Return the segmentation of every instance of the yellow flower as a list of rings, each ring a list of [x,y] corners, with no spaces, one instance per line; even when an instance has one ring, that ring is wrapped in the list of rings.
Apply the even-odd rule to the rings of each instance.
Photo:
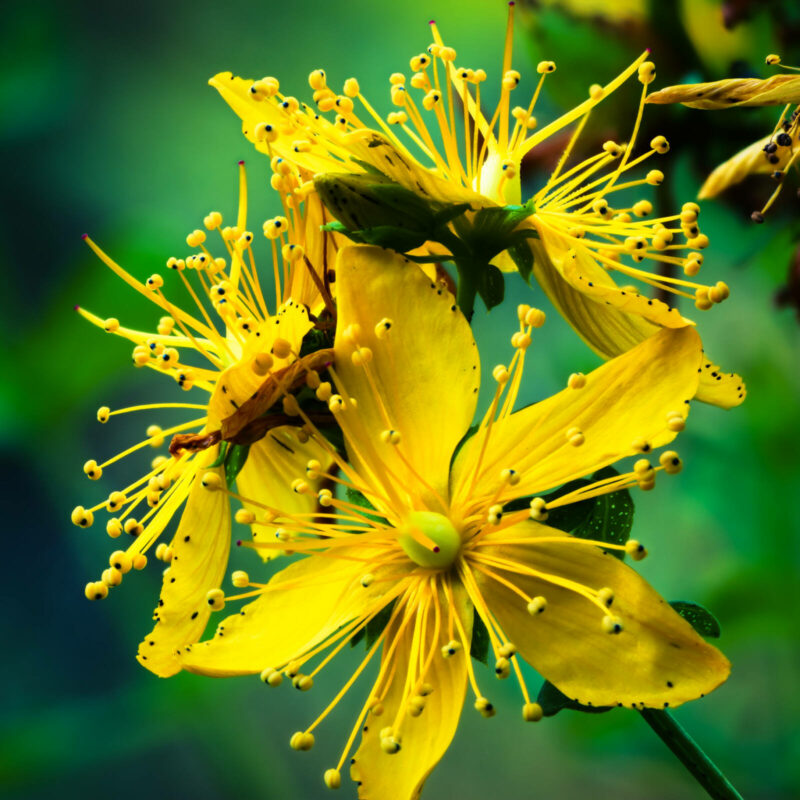
[[[79,307],[80,315],[108,332],[134,342],[133,363],[170,376],[182,388],[208,395],[198,403],[162,402],[117,409],[100,408],[97,415],[102,424],[115,415],[138,411],[194,410],[194,419],[164,428],[150,424],[145,439],[101,463],[89,460],[83,467],[89,479],[99,480],[107,469],[125,457],[149,446],[159,448],[172,436],[168,455],[157,455],[147,473],[90,508],[79,506],[71,513],[74,524],[88,528],[101,508],[111,515],[105,527],[110,537],[133,538],[127,547],[114,552],[100,580],[86,585],[88,599],[104,598],[129,570],[145,568],[147,556],[185,500],[186,506],[173,539],[157,545],[155,555],[167,564],[153,632],[140,644],[138,659],[149,669],[163,677],[179,670],[175,649],[198,639],[204,630],[227,565],[231,531],[228,497],[206,491],[197,477],[205,472],[207,481],[225,481],[220,444],[221,430],[264,382],[267,372],[290,368],[299,354],[303,337],[315,326],[309,317],[324,311],[326,270],[337,250],[334,240],[318,231],[323,220],[321,203],[314,194],[263,226],[271,245],[276,296],[280,304],[276,314],[269,314],[254,259],[253,234],[247,230],[247,194],[244,164],[240,164],[240,197],[237,224],[223,227],[222,214],[213,211],[204,218],[205,228],[221,239],[227,258],[215,258],[206,245],[206,231],[194,230],[187,238],[192,255],[167,260],[197,307],[189,312],[167,298],[162,277],[154,274],[143,284],[118,265],[86,236],[89,246],[110,269],[164,312],[155,332],[124,328],[116,318],[102,319]],[[236,479],[238,487],[255,501],[276,503],[298,514],[314,512],[315,500],[293,493],[286,479],[314,457],[328,464],[326,453],[293,426],[290,415],[283,415],[265,434],[263,429],[244,441],[250,452],[230,446],[229,458],[247,457]],[[255,517],[253,509],[244,509],[236,519],[246,522]]]
[[[481,367],[469,326],[448,295],[410,262],[385,250],[361,245],[340,250],[337,267],[338,321],[332,381],[319,384],[318,397],[326,399],[343,432],[349,461],[328,450],[340,471],[326,476],[362,494],[372,505],[369,509],[322,489],[317,496],[328,512],[313,521],[275,507],[265,508],[277,541],[246,543],[255,549],[288,548],[303,556],[264,584],[252,584],[256,600],[222,622],[214,639],[185,648],[180,658],[186,670],[213,676],[256,674],[273,687],[289,677],[297,689],[310,689],[325,665],[355,637],[371,630],[367,655],[316,720],[290,738],[295,750],[311,749],[318,726],[380,652],[378,672],[336,766],[325,772],[325,784],[336,788],[359,731],[362,739],[351,768],[362,798],[413,799],[453,738],[468,684],[481,715],[494,715],[491,693],[469,658],[475,612],[488,630],[498,679],[513,675],[521,689],[523,718],[535,722],[543,712],[528,692],[520,665],[521,657],[570,697],[586,703],[644,708],[677,705],[711,691],[728,677],[729,664],[722,654],[702,640],[639,575],[607,551],[623,549],[638,559],[647,552],[638,542],[616,545],[577,538],[542,524],[553,508],[627,487],[653,488],[656,471],[679,472],[681,459],[672,450],[661,454],[659,467],[640,458],[632,471],[547,502],[539,494],[635,453],[648,453],[672,440],[684,425],[697,384],[701,353],[698,335],[691,327],[664,330],[588,375],[571,375],[563,392],[512,414],[532,333],[544,322],[543,312],[524,305],[518,308],[520,326],[511,339],[513,359],[491,371],[497,387],[490,409],[464,444],[476,406]],[[311,438],[325,448],[325,439],[305,417]],[[306,475],[321,476],[320,463],[310,462]],[[301,474],[295,481],[296,490],[309,491]]]
[[[522,195],[520,176],[522,159],[547,139],[575,122],[574,133],[546,184],[533,195],[534,213],[525,224],[539,232],[540,241],[533,240],[535,278],[562,314],[594,351],[606,359],[619,355],[661,328],[694,324],[662,301],[651,299],[634,286],[618,286],[609,273],[615,272],[655,288],[693,299],[700,310],[707,310],[730,294],[723,281],[711,287],[692,280],[701,266],[708,237],[699,230],[698,205],[686,203],[679,213],[654,218],[650,200],[614,206],[615,192],[663,182],[661,170],[651,168],[644,177],[622,180],[649,157],[669,151],[666,138],[657,135],[642,154],[633,157],[648,85],[655,79],[655,67],[645,53],[606,86],[592,85],[587,100],[546,125],[540,125],[534,113],[545,79],[557,69],[552,60],[538,63],[539,79],[530,101],[513,106],[511,94],[517,91],[522,77],[512,66],[513,2],[509,8],[499,102],[493,114],[483,114],[480,89],[487,77],[485,70],[456,67],[456,50],[444,44],[435,23],[431,23],[433,44],[410,60],[411,77],[395,72],[391,77],[391,98],[396,108],[384,121],[361,93],[356,78],[346,80],[341,95],[328,86],[324,70],[316,70],[308,77],[318,111],[281,91],[276,78],[247,81],[222,72],[209,81],[243,120],[243,131],[261,152],[293,163],[302,176],[344,172],[363,173],[366,164],[407,188],[440,202],[471,204],[473,208],[520,203]],[[567,169],[567,163],[593,108],[635,74],[643,85],[638,111],[628,143],[606,142],[600,152]],[[698,399],[725,407],[737,406],[746,396],[741,379],[708,361],[698,388]],[[642,262],[683,269],[681,278],[646,270]],[[494,261],[503,270],[516,268],[506,253]],[[366,114],[366,124],[356,113],[357,100]]]
[[[779,183],[760,211],[754,211],[751,217],[755,222],[763,223],[765,214],[780,194],[784,177],[800,155],[800,150],[797,146],[800,130],[800,75],[779,74],[766,79],[727,79],[706,83],[670,86],[649,96],[647,102],[659,104],[679,103],[691,108],[707,110],[722,110],[732,108],[786,105],[770,135],[749,145],[715,168],[705,181],[698,195],[700,199],[712,198],[751,175],[768,174]],[[766,65],[776,66],[781,63],[780,55],[771,54],[766,57]]]

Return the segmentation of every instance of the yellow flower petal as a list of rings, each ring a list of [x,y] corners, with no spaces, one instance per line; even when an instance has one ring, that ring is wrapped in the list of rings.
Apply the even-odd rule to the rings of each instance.
[[[486,553],[511,559],[523,566],[580,583],[597,590],[608,586],[615,595],[610,612],[619,617],[625,629],[617,635],[607,634],[601,627],[603,611],[577,593],[537,578],[507,573],[503,574],[529,595],[546,597],[546,611],[531,618],[522,599],[500,583],[477,572],[480,588],[493,614],[525,660],[569,697],[582,703],[603,706],[618,705],[659,708],[677,705],[707,694],[728,678],[730,663],[718,650],[704,641],[635,571],[598,548],[575,544],[546,543],[530,545],[486,547]],[[560,536],[561,532],[530,522],[487,537],[487,542],[494,538]]]
[[[139,646],[137,658],[142,665],[161,677],[167,677],[180,671],[181,666],[175,650],[197,641],[203,633],[210,615],[206,594],[210,590],[219,587],[228,565],[231,531],[229,497],[223,492],[204,489],[199,479],[195,479],[172,544],[173,558],[165,574],[157,613],[158,621],[153,630]],[[218,448],[214,447],[196,455],[189,464],[199,476],[217,456]],[[224,480],[222,467],[213,469]]]
[[[305,307],[290,299],[280,307],[278,313],[259,325],[258,332],[259,336],[249,336],[247,343],[247,349],[236,363],[228,368],[220,375],[209,403],[209,429],[219,428],[222,420],[231,415],[246,401],[252,396],[265,380],[263,373],[256,372],[253,368],[253,358],[260,353],[270,353],[274,341],[278,338],[288,341],[294,353],[299,353],[303,337],[313,327]],[[274,358],[273,370],[277,370],[295,360],[291,354],[288,358]]]
[[[647,96],[646,103],[665,104],[680,103],[689,107],[707,110],[715,110],[739,107],[754,107],[800,103],[800,76],[787,74],[779,74],[766,79],[745,78],[737,79],[725,79],[712,82],[670,86]]]
[[[181,653],[181,665],[191,672],[218,677],[259,673],[266,668],[282,665],[315,645],[357,616],[380,595],[391,588],[391,583],[375,581],[368,589],[359,580],[368,569],[365,560],[375,553],[354,547],[337,549],[337,554],[352,557],[356,560],[323,556],[310,556],[288,566],[271,579],[265,592],[257,599],[222,621],[223,635],[195,645]]]
[[[759,140],[744,148],[727,160],[716,167],[706,179],[698,195],[698,199],[707,199],[715,197],[731,186],[737,184],[749,176],[759,174],[770,174],[775,171],[782,171],[793,154],[794,147],[778,148],[774,155],[778,160],[772,164],[764,151],[764,147],[774,138],[770,135]]]
[[[692,327],[664,329],[633,349],[588,374],[584,388],[565,390],[541,402],[523,409],[495,423],[492,429],[476,485],[497,486],[500,471],[513,468],[521,477],[517,496],[540,492],[591,472],[636,452],[634,441],[643,439],[656,448],[667,443],[677,435],[668,427],[668,413],[675,412],[686,418],[689,409],[688,402],[695,394],[701,357],[700,339]],[[453,485],[472,480],[486,434],[479,433],[472,437],[460,451],[453,468]],[[578,428],[586,439],[580,447],[574,447],[566,434],[570,428]]]
[[[620,288],[611,276],[592,255],[589,250],[578,242],[571,242],[543,225],[537,225],[541,239],[531,241],[535,262],[534,268],[537,279],[542,271],[554,270],[573,288],[598,304],[605,305],[609,312],[615,312],[640,318],[664,327],[679,327],[692,323],[681,316],[679,312],[662,301]],[[544,282],[553,283],[553,277],[548,275]],[[621,327],[618,322],[612,329]],[[622,330],[629,328],[623,323]]]
[[[435,616],[431,609],[425,619],[419,618],[407,627],[392,657],[396,667],[395,677],[382,703],[385,712],[379,717],[368,716],[360,745],[351,768],[351,778],[360,782],[357,795],[364,800],[416,800],[426,779],[446,751],[455,733],[463,705],[467,682],[466,654],[462,649],[450,659],[443,658],[439,652],[449,639],[446,623],[442,622],[438,636],[434,640]],[[405,677],[408,671],[415,626],[426,630],[428,637],[422,652],[427,654],[433,647],[434,655],[425,680],[434,690],[425,697],[424,711],[415,717],[405,714],[400,730],[402,736],[401,747],[398,753],[388,754],[381,749],[380,733],[384,726],[391,726],[400,709],[404,693]],[[471,634],[472,608],[462,587],[454,583],[453,590],[456,609],[467,634]],[[447,603],[445,596],[440,591],[440,604],[446,616]],[[391,641],[392,631],[388,631],[387,642]],[[384,644],[384,654],[388,645]]]
[[[719,366],[704,355],[701,367],[700,380],[695,399],[726,409],[740,405],[746,397],[747,392],[745,384],[741,377],[735,373],[724,373]]]
[[[451,455],[472,421],[480,378],[477,348],[467,323],[449,292],[429,280],[415,264],[378,247],[356,246],[341,250],[337,268],[339,318],[335,346],[337,372],[349,395],[357,399],[357,407],[339,413],[353,463],[361,475],[371,475],[376,487],[388,483],[387,465],[401,479],[400,484],[412,497],[427,498],[434,509],[438,504],[428,488],[405,467],[404,457],[423,480],[442,497],[446,495]],[[373,359],[365,366],[353,364],[355,346],[370,350]],[[400,445],[383,442],[380,434],[387,429],[400,433]],[[348,338],[348,330],[357,325],[361,327],[355,342]],[[390,322],[390,328],[381,330],[382,320]]]
[[[236,480],[238,494],[255,502],[280,509],[288,513],[313,513],[317,506],[316,492],[320,487],[321,479],[313,480],[306,476],[306,466],[311,459],[319,461],[323,471],[328,471],[332,460],[323,448],[310,439],[305,444],[299,441],[296,434],[297,430],[286,426],[271,430],[265,437],[251,445],[246,462]],[[252,525],[252,536],[254,541],[266,540],[272,531],[263,525]],[[309,485],[309,492],[300,495],[292,489],[292,482],[300,477]],[[264,517],[264,509],[251,503],[243,502],[244,507],[252,511],[258,520]],[[279,554],[279,550],[264,549],[257,551],[266,562]]]

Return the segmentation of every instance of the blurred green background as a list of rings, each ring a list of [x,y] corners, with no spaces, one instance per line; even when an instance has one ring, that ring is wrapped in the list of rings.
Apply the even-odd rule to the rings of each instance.
[[[285,91],[306,98],[308,71],[323,66],[333,86],[354,74],[372,103],[389,112],[387,77],[429,44],[428,19],[434,15],[462,65],[487,68],[491,85],[499,76],[506,3],[481,0],[406,2],[205,3],[140,1],[128,4],[77,1],[16,4],[5,9],[0,44],[7,65],[0,75],[4,167],[2,332],[9,369],[0,393],[5,499],[0,738],[0,792],[7,798],[83,797],[298,798],[326,797],[321,772],[335,761],[359,698],[347,698],[321,731],[312,753],[290,751],[287,737],[312,718],[355,661],[346,653],[309,694],[267,689],[255,678],[215,681],[186,674],[164,681],[139,668],[133,657],[157,597],[160,576],[155,566],[129,580],[104,603],[86,603],[83,583],[99,576],[113,547],[100,524],[85,532],[69,524],[70,509],[109,492],[109,481],[88,485],[80,467],[87,457],[106,458],[141,436],[151,417],[130,415],[100,429],[95,408],[180,397],[177,387],[150,372],[132,369],[127,344],[100,334],[71,311],[76,303],[132,326],[152,326],[160,315],[101,265],[79,239],[85,230],[140,279],[163,267],[166,257],[185,253],[184,237],[212,209],[235,212],[237,159],[248,159],[254,229],[277,210],[268,188],[268,166],[241,136],[239,122],[205,81],[223,68],[252,78],[274,73]],[[798,399],[800,395],[800,335],[794,313],[773,303],[798,242],[796,186],[790,186],[763,227],[747,220],[773,189],[763,178],[703,207],[702,228],[712,238],[703,273],[709,283],[724,279],[733,289],[729,302],[700,316],[706,349],[726,367],[746,376],[750,393],[745,406],[729,413],[697,405],[678,444],[687,467],[648,495],[637,494],[637,534],[652,552],[640,569],[667,598],[696,600],[711,608],[723,624],[721,647],[734,663],[731,679],[713,695],[675,712],[747,798],[788,798],[800,795],[800,743],[798,739]],[[797,4],[732,2],[571,2],[520,3],[514,65],[524,75],[519,95],[533,88],[537,60],[555,59],[559,70],[548,82],[539,120],[583,99],[590,83],[607,80],[649,45],[658,67],[657,87],[688,80],[767,74],[762,59],[769,51],[800,62]],[[454,744],[425,789],[426,798],[698,798],[704,795],[633,711],[592,716],[566,712],[532,727],[521,722],[517,697],[509,681],[493,691],[500,714],[487,722],[468,707]],[[669,173],[670,203],[692,200],[708,169],[772,128],[775,110],[711,114],[677,108],[647,110],[644,136],[666,133],[674,148],[657,166]],[[571,371],[592,369],[597,360],[552,313],[537,339],[525,399],[540,397],[560,387]],[[510,303],[474,323],[486,366],[507,358],[516,301],[547,305],[539,292],[509,282]],[[628,136],[640,87],[634,81],[594,114],[586,144]],[[535,156],[527,168],[529,190],[551,164],[556,151]],[[150,454],[120,467],[111,480],[139,474]],[[347,780],[341,794],[355,796]]]

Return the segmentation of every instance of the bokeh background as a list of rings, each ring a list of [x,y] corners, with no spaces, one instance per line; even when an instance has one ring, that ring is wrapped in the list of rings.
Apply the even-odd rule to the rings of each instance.
[[[323,728],[312,753],[290,751],[287,737],[311,718],[354,663],[355,653],[344,656],[310,694],[266,689],[256,678],[215,681],[186,674],[164,681],[140,668],[133,657],[157,597],[160,573],[155,566],[130,579],[105,602],[88,604],[83,583],[98,576],[113,546],[100,525],[82,531],[68,522],[72,506],[106,495],[111,484],[88,484],[80,468],[87,457],[105,458],[141,436],[153,417],[131,415],[100,428],[94,410],[178,395],[177,386],[131,367],[128,345],[92,329],[71,310],[76,302],[133,327],[153,325],[159,314],[106,270],[80,241],[85,230],[141,279],[185,251],[184,237],[212,209],[234,213],[237,159],[249,161],[253,226],[278,211],[268,188],[268,166],[241,136],[239,122],[205,81],[223,68],[253,78],[275,73],[285,91],[306,97],[308,71],[323,65],[333,86],[354,74],[376,106],[389,112],[387,77],[429,44],[428,19],[434,15],[462,65],[487,68],[491,85],[499,76],[506,3],[485,0],[246,2],[40,2],[7,6],[0,31],[3,182],[0,252],[5,277],[0,301],[6,370],[0,394],[4,500],[0,707],[0,793],[9,798],[76,798],[112,794],[117,798],[326,798],[321,773],[334,762],[358,700],[347,699]],[[748,798],[788,798],[800,795],[800,743],[798,739],[798,399],[800,395],[800,338],[795,308],[775,305],[800,236],[796,184],[790,185],[763,227],[747,219],[773,189],[766,177],[703,205],[701,221],[712,242],[703,272],[710,283],[723,278],[733,289],[730,301],[701,316],[703,338],[714,359],[746,376],[750,392],[745,406],[729,413],[697,405],[680,443],[686,470],[637,501],[636,534],[651,550],[641,570],[667,598],[702,601],[723,623],[720,645],[734,663],[731,679],[714,694],[675,713]],[[767,75],[762,57],[772,51],[797,64],[800,15],[793,1],[572,2],[520,3],[513,65],[524,74],[520,97],[534,86],[536,62],[544,57],[558,62],[538,112],[540,121],[583,99],[590,83],[607,80],[649,45],[658,67],[657,86],[734,75]],[[587,716],[567,711],[536,726],[522,724],[511,680],[494,689],[500,714],[487,722],[468,708],[454,744],[426,788],[425,797],[664,799],[704,796],[634,711]],[[665,207],[692,199],[708,169],[772,128],[775,109],[720,113],[650,107],[643,136],[666,133],[674,148],[658,165],[666,172]],[[562,387],[566,375],[598,362],[553,313],[537,340],[526,400]],[[510,302],[488,316],[479,310],[475,326],[486,365],[505,359],[516,301],[547,305],[539,291],[509,282]],[[594,113],[585,145],[629,136],[640,86],[634,80]],[[558,152],[558,142],[526,164],[528,187],[534,187]],[[113,474],[121,481],[151,458],[150,453]],[[341,794],[355,796],[347,780]]]

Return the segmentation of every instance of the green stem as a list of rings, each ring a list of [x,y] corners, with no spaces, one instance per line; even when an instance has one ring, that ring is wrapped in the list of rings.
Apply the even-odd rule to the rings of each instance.
[[[677,721],[666,711],[650,709],[644,709],[640,711],[642,717],[705,790],[709,796],[715,800],[742,800],[741,796],[720,770],[708,757]]]
[[[468,322],[471,322],[474,311],[474,305],[477,293],[477,287],[471,270],[462,267],[457,259],[456,263],[457,273],[457,286],[456,303],[466,318]]]

